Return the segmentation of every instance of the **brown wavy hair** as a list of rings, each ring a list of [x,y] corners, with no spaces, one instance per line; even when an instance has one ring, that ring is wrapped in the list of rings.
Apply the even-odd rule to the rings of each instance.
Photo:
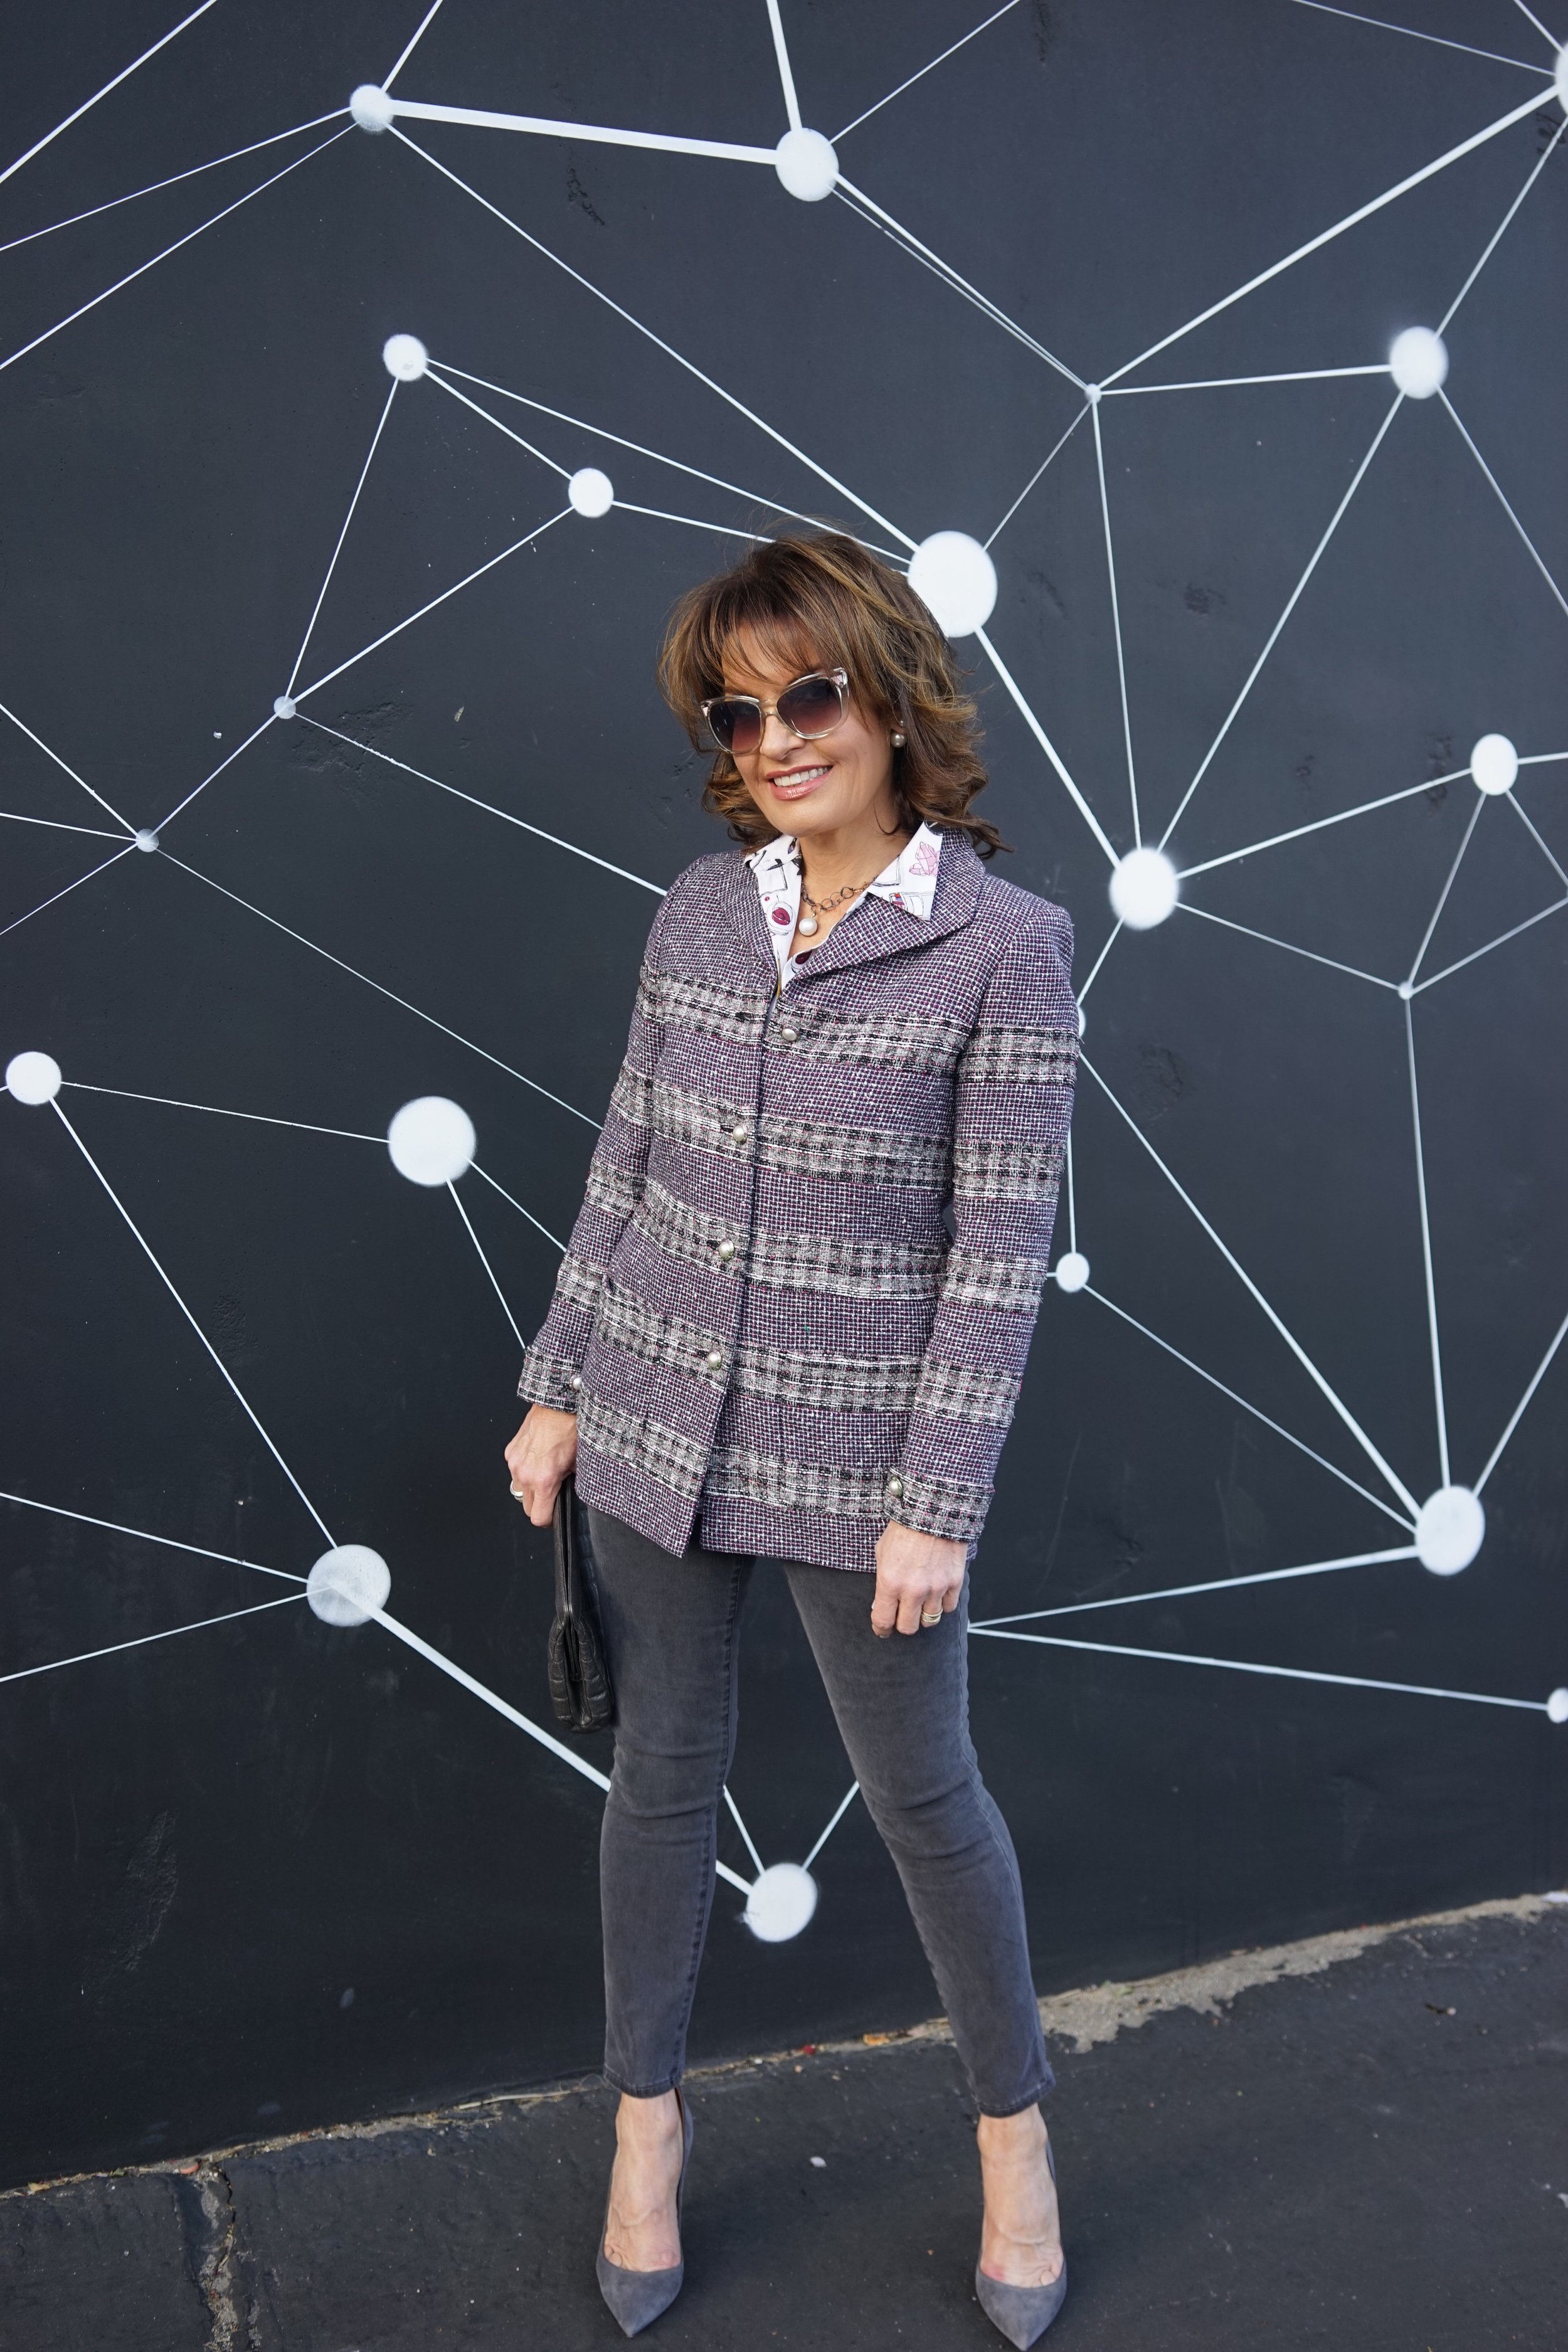
[[[730,570],[687,593],[671,614],[658,668],[660,690],[699,749],[706,732],[700,705],[723,691],[723,656],[743,632],[762,652],[799,674],[841,666],[848,675],[850,696],[862,714],[905,734],[905,745],[894,751],[892,782],[900,824],[914,832],[922,821],[966,834],[982,858],[1012,846],[970,805],[989,779],[976,750],[981,734],[975,705],[964,691],[946,636],[906,579],[853,538],[827,528],[784,531],[753,547]],[[702,793],[704,808],[727,821],[730,836],[752,849],[777,836],[777,829],[754,804],[731,755],[720,751]]]

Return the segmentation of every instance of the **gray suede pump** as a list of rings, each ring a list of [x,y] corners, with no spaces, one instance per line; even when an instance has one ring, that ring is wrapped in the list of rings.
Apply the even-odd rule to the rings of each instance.
[[[635,2336],[666,2311],[679,2296],[684,2281],[684,2259],[676,2265],[652,2272],[624,2268],[609,2260],[605,2251],[603,2227],[596,2259],[596,2273],[603,2298],[626,2336]],[[694,2134],[693,2117],[679,2087],[674,2091],[682,2120],[683,2151],[677,2193],[678,2230],[682,2221],[684,2182]],[[609,2197],[606,2193],[605,2226],[609,2216]]]
[[[1062,2269],[1056,2279],[1047,2284],[1026,2289],[987,2277],[976,2264],[975,2292],[984,2312],[1002,2335],[1020,2352],[1027,2352],[1059,2314],[1067,2293],[1067,2265],[1064,2254]],[[1047,2137],[1047,2160],[1053,2180],[1057,2178],[1054,2155]]]

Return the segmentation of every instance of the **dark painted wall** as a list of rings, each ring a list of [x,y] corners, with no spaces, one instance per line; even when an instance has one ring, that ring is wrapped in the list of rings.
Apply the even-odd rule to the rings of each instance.
[[[373,1627],[333,1632],[300,1605],[0,1686],[6,2180],[422,2102],[592,2067],[601,2033],[589,1785]],[[383,340],[416,331],[436,355],[742,486],[743,498],[507,410],[568,467],[599,462],[623,499],[722,524],[847,505],[579,286],[392,139],[356,131],[0,374],[1,698],[134,824],[152,824],[265,718],[289,666],[386,394]],[[555,1233],[574,1213],[593,1131],[477,1054],[222,897],[177,856],[595,1117],[614,1076],[652,906],[647,893],[300,723],[271,728],[166,833],[2,938],[5,1053],[52,1053],[70,1080],[377,1135],[425,1092],[460,1101],[488,1170]],[[1274,0],[1067,0],[1019,7],[842,143],[843,168],[1086,378],[1102,375],[1294,246],[1530,96],[1520,69]],[[1003,1643],[975,1642],[973,1713],[986,1769],[1021,1847],[1043,1987],[1165,1968],[1240,1944],[1544,1885],[1568,1859],[1567,1735],[1540,1715]],[[60,1101],[338,1539],[389,1558],[394,1607],[411,1626],[542,1720],[547,1547],[507,1496],[518,1347],[449,1201],[405,1184],[379,1146],[67,1088]],[[786,198],[770,172],[464,130],[422,134],[431,152],[915,537],[949,526],[987,536],[1071,418],[1076,391],[843,205]],[[1418,1498],[1439,1484],[1401,1008],[1388,992],[1183,913],[1122,937],[1089,998],[1089,1050],[1121,1099]],[[1463,765],[1473,739],[1567,749],[1562,614],[1438,401],[1397,420],[1173,845],[1186,865]],[[698,807],[700,772],[655,698],[651,664],[674,595],[726,552],[710,533],[618,512],[575,518],[361,661],[308,706],[318,719],[660,884],[718,837]],[[49,1110],[0,1100],[6,1374],[0,1484],[13,1493],[301,1572],[317,1530]],[[1401,1541],[1398,1528],[1090,1297],[1049,1294],[979,1567],[976,1613],[992,1615],[1302,1563]],[[1161,830],[1294,587],[1389,402],[1385,378],[1108,401],[1103,410],[1145,821]],[[1568,1306],[1562,1099],[1567,931],[1548,919],[1417,1000],[1428,1178],[1455,1477],[1475,1476]],[[1568,1678],[1561,1369],[1549,1375],[1487,1491],[1488,1538],[1467,1574],[1443,1583],[1412,1562],[1065,1622],[1082,1637],[1536,1699]],[[10,237],[339,105],[381,78],[422,12],[347,0],[216,9],[0,190]],[[447,1],[402,94],[771,145],[784,126],[762,0],[754,7]],[[1447,309],[1562,111],[1540,111],[1176,346],[1142,381],[1355,364]],[[1353,1477],[1380,1478],[1091,1082],[1077,1124],[1078,1235],[1098,1289]],[[556,478],[426,382],[397,397],[310,648],[318,677],[553,511]],[[873,2027],[935,2004],[889,1866],[854,1810],[823,1853],[816,1921],[796,1942],[763,1947],[723,1889],[698,2010],[704,2055]],[[1005,530],[994,637],[1120,846],[1131,841],[1101,523],[1087,426]],[[1551,566],[1568,573],[1562,387],[1567,154],[1553,154],[1450,331],[1449,392]],[[1407,970],[1475,804],[1467,781],[1222,870],[1188,896],[1229,919],[1389,979]],[[269,1597],[264,1580],[65,1518],[1,1505],[0,1671],[98,1649]],[[797,1629],[765,1570],[754,1580],[735,1790],[766,1859],[798,1857],[847,1784],[846,1766]],[[311,145],[308,138],[0,255],[9,351]],[[1104,859],[974,646],[1003,864],[1077,918],[1086,975],[1110,929]],[[805,117],[831,133],[984,11],[954,0],[785,1]],[[66,3],[12,26],[4,152],[17,153],[167,26],[154,0]],[[1489,803],[1434,938],[1429,971],[1455,961],[1559,896],[1563,885],[1506,803]],[[525,1334],[542,1316],[555,1251],[479,1180],[461,1196]],[[8,925],[86,872],[113,845],[1,823]],[[0,803],[59,824],[113,822],[13,728]],[[1408,0],[1407,21],[1550,67],[1518,12]],[[1563,859],[1563,767],[1527,770],[1518,797]]]

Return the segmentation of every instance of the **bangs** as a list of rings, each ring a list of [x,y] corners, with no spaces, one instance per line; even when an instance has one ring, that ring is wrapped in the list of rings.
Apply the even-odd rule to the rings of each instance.
[[[816,642],[797,615],[774,615],[761,620],[744,619],[732,628],[718,650],[721,673],[725,656],[732,656],[750,671],[760,665],[776,669],[782,676],[794,679],[833,666],[839,655]]]
[[[799,584],[738,579],[726,580],[703,616],[698,656],[715,693],[722,689],[725,656],[738,655],[749,668],[748,651],[793,677],[804,675],[843,656],[842,634],[826,597],[799,594]]]

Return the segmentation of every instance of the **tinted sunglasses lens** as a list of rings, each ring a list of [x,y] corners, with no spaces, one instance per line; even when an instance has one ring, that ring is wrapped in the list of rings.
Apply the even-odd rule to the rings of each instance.
[[[842,692],[832,678],[822,677],[804,679],[791,686],[779,698],[777,709],[781,719],[797,734],[807,739],[829,732],[843,718]]]
[[[709,707],[708,722],[711,732],[721,749],[730,753],[748,754],[756,751],[762,740],[762,721],[759,709],[754,702],[740,699],[717,699]]]

